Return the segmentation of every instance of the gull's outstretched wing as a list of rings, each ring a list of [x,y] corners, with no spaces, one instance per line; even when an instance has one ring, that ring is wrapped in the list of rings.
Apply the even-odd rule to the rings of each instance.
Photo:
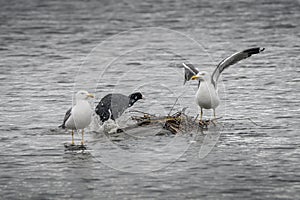
[[[238,52],[226,58],[220,62],[214,71],[211,78],[212,82],[212,83],[216,88],[218,79],[223,70],[236,63],[251,56],[251,55],[260,53],[260,52],[264,51],[264,48],[256,47],[257,48],[252,48],[244,50],[245,51]]]
[[[182,63],[183,66],[185,70],[184,79],[184,84],[191,79],[191,77],[197,74],[198,74],[199,70],[192,65],[193,64],[188,64]]]

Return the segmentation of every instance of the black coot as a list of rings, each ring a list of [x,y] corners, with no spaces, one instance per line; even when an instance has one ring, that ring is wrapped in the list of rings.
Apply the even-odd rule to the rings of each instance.
[[[104,122],[108,120],[109,118],[113,120],[114,120],[121,116],[126,109],[132,106],[133,106],[134,103],[140,99],[143,99],[143,96],[139,91],[128,96],[121,94],[117,93],[109,94],[102,98],[95,110],[95,111],[99,116],[101,121]]]

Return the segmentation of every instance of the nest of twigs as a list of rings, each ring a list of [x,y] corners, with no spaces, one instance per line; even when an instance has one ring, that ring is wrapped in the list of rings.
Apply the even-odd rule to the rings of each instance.
[[[183,111],[179,111],[171,115],[170,114],[166,116],[157,116],[150,114],[141,112],[139,112],[144,114],[141,116],[132,116],[131,119],[137,122],[135,126],[136,127],[142,126],[157,125],[161,126],[164,129],[169,131],[173,134],[188,132],[194,130],[201,129],[205,129],[210,125],[208,124],[214,123],[213,120],[207,120],[201,121],[197,120],[197,116],[195,117],[191,117],[187,115],[184,113],[185,109],[181,110]]]

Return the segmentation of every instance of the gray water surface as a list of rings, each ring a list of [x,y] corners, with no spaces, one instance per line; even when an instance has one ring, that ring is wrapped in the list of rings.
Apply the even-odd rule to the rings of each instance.
[[[1,83],[0,120],[0,199],[199,199],[298,199],[300,192],[299,112],[300,72],[298,62],[300,58],[299,34],[300,6],[299,1],[285,0],[266,0],[260,1],[238,0],[233,2],[212,0],[202,1],[131,1],[127,0],[115,1],[13,1],[0,2],[0,79]],[[136,103],[133,109],[165,116],[179,96],[174,112],[188,106],[187,115],[196,116],[199,110],[193,100],[198,84],[190,82],[183,86],[183,71],[175,66],[183,62],[189,62],[211,73],[219,61],[235,52],[254,46],[266,47],[265,51],[233,66],[223,73],[219,85],[219,91],[222,102],[216,111],[221,118],[216,127],[202,132],[192,132],[188,134],[154,136],[160,128],[139,128],[123,134],[108,136],[96,131],[97,124],[93,124],[86,131],[86,141],[90,152],[74,154],[66,152],[62,144],[71,140],[71,133],[57,128],[62,121],[66,110],[71,106],[73,93],[80,89],[85,89],[95,94],[97,98],[90,103],[94,106],[106,93],[117,92],[128,94],[139,89],[148,99]],[[198,153],[206,140],[211,136],[212,145],[216,144],[210,153],[203,159]],[[128,120],[133,113],[128,112],[119,120],[119,124],[133,123]],[[210,117],[211,111],[205,111],[205,119]],[[80,141],[80,133],[76,138],[76,143]]]

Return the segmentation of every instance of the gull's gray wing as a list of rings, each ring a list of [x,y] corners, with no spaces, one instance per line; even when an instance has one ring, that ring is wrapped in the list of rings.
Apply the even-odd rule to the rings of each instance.
[[[193,64],[188,64],[182,63],[183,66],[185,70],[184,79],[184,84],[191,79],[191,77],[197,74],[198,74],[199,70],[192,65]]]
[[[239,52],[235,53],[232,55],[226,58],[220,62],[214,71],[211,78],[212,82],[216,89],[218,79],[223,70],[236,63],[251,56],[251,55],[260,53],[260,52],[264,51],[265,48],[256,47],[254,48],[246,49],[246,50]]]

